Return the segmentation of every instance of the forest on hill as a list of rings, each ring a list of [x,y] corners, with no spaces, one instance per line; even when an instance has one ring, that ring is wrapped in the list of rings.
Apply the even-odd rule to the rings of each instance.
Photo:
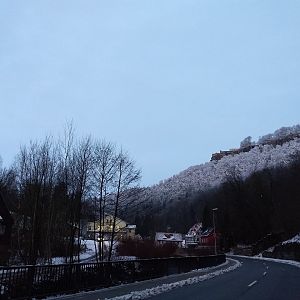
[[[224,183],[217,188],[206,191],[185,199],[176,202],[162,210],[158,206],[148,207],[147,211],[141,218],[140,214],[136,216],[136,222],[138,227],[143,235],[153,235],[154,231],[167,230],[186,233],[191,226],[196,223],[202,221],[205,228],[206,227],[212,226],[212,209],[216,207],[218,208],[216,221],[217,225],[217,230],[221,233],[223,242],[228,247],[233,246],[238,243],[251,244],[271,233],[281,235],[283,239],[287,238],[300,231],[300,202],[299,198],[300,190],[300,151],[294,158],[293,162],[289,166],[266,169],[254,173],[246,179],[241,178],[237,173],[232,172],[231,177]]]
[[[299,127],[283,128],[260,138],[258,143],[254,143],[250,151],[224,157],[218,161],[212,161],[208,163],[190,168],[155,186],[146,189],[143,194],[142,209],[133,217],[142,235],[153,235],[155,231],[168,230],[185,233],[195,222],[203,222],[205,227],[212,225],[212,208],[218,207],[217,220],[218,231],[222,234],[224,244],[230,246],[240,243],[251,244],[270,233],[279,234],[284,238],[300,231],[300,202],[299,198],[300,186],[300,150]]]
[[[241,148],[253,145],[246,153],[242,151],[237,154],[224,156],[221,160],[207,162],[203,164],[192,166],[181,172],[152,186],[144,188],[141,197],[141,202],[153,203],[162,207],[166,207],[175,202],[198,195],[201,192],[216,188],[226,181],[231,177],[233,170],[243,179],[247,178],[252,174],[261,170],[287,166],[293,161],[293,157],[300,149],[300,125],[289,127],[283,127],[270,134],[265,135],[259,138],[258,142],[252,142],[249,136],[241,142]]]
[[[260,138],[257,143],[252,143],[249,137],[242,141],[240,149],[249,148],[234,155],[227,155],[219,160],[192,167],[152,187],[139,188],[140,171],[128,154],[111,143],[86,137],[79,139],[75,136],[72,127],[66,128],[65,135],[58,139],[47,137],[42,141],[31,142],[20,149],[13,164],[7,168],[0,165],[0,190],[15,220],[12,238],[12,254],[19,262],[34,263],[39,259],[50,261],[53,256],[61,256],[72,261],[79,260],[80,223],[85,219],[90,221],[103,220],[106,213],[113,215],[114,219],[121,218],[132,224],[137,224],[137,232],[143,237],[153,237],[156,231],[168,231],[186,233],[193,224],[201,222],[208,228],[212,224],[212,208],[217,207],[217,229],[222,235],[222,243],[226,248],[240,243],[250,244],[254,243],[268,234],[279,234],[285,239],[300,231],[300,125],[292,127],[280,129],[273,134]],[[110,255],[112,254],[114,234],[110,242]],[[118,225],[114,221],[113,232]],[[101,252],[100,259],[104,257]]]

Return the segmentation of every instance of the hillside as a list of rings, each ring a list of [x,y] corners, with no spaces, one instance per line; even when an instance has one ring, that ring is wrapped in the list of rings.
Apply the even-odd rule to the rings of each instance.
[[[292,127],[284,127],[277,130],[273,133],[262,136],[257,142],[251,142],[251,147],[248,148],[248,151],[244,152],[241,146],[240,152],[234,151],[232,155],[226,155],[219,160],[213,160],[204,164],[192,166],[176,175],[162,181],[158,184],[149,187],[144,190],[143,200],[149,200],[153,203],[166,205],[191,196],[219,186],[230,178],[237,177],[245,179],[255,172],[265,169],[288,166],[293,161],[293,157],[300,151],[300,124]]]
[[[186,233],[193,224],[201,222],[206,226],[212,226],[212,208],[218,207],[217,225],[222,236],[222,242],[225,248],[241,243],[255,243],[271,233],[277,236],[279,240],[288,238],[300,231],[300,203],[299,199],[300,189],[299,183],[300,177],[300,125],[288,128],[281,128],[273,133],[262,137],[256,142],[251,142],[251,146],[245,151],[245,140],[249,143],[250,139],[246,138],[242,143],[239,152],[235,149],[235,153],[225,156],[218,160],[213,160],[201,165],[193,166],[170,178],[151,187],[145,188],[140,199],[141,203],[138,209],[133,211],[132,222],[136,223],[140,233],[144,236],[151,236],[157,231],[170,230],[174,232]]]

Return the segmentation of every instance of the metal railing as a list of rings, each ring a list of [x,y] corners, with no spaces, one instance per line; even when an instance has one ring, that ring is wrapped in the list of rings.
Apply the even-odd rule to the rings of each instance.
[[[218,265],[225,261],[225,255],[216,255],[212,256],[202,256],[180,257],[149,259],[144,259],[125,261],[119,261],[92,263],[72,264],[50,265],[38,266],[0,267],[0,299],[27,299],[33,297],[40,297],[65,293],[71,293],[86,290],[105,287],[160,277],[172,274],[187,272],[196,269]]]

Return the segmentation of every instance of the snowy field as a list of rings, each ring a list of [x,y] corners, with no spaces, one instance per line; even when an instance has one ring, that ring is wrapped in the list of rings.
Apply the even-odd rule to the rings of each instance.
[[[81,245],[86,249],[81,253],[80,254],[80,262],[84,263],[95,262],[96,260],[96,248],[98,247],[98,243],[93,240],[81,240]],[[114,261],[124,261],[138,259],[134,256],[116,256],[116,248],[119,242],[115,242],[113,246],[112,259]],[[65,262],[65,258],[63,257],[54,257],[56,258],[52,258],[52,264],[64,264]],[[104,245],[105,249],[109,249],[110,242],[105,240]],[[75,262],[77,258],[78,257],[74,257]],[[95,245],[96,243],[96,247],[95,249]]]
[[[85,248],[85,251],[81,253],[80,254],[80,261],[83,262],[87,262],[95,258],[96,253],[95,250],[95,241],[93,240],[81,240],[81,246],[82,244]],[[52,264],[64,264],[65,262],[65,257],[56,257],[52,258]],[[97,245],[96,243],[96,247],[98,247]],[[77,257],[74,258],[77,259]]]

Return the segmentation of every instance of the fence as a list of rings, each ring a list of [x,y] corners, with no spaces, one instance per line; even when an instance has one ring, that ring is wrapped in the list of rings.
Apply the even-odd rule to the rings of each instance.
[[[180,257],[153,259],[145,259],[125,261],[102,262],[98,263],[68,264],[56,265],[38,266],[0,267],[0,299],[27,299],[33,297],[40,297],[65,293],[71,293],[86,290],[105,287],[160,277],[172,274],[187,272],[196,269],[218,265],[225,261],[225,255],[215,255],[217,256],[184,257]]]

